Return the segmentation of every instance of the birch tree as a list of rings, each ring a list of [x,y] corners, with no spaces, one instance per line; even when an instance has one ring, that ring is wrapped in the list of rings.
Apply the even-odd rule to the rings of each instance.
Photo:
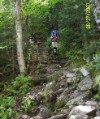
[[[19,68],[21,74],[25,74],[26,70],[24,58],[23,51],[22,35],[22,30],[21,17],[21,0],[15,0],[15,24],[16,34],[16,38],[17,52],[17,56],[18,60]]]

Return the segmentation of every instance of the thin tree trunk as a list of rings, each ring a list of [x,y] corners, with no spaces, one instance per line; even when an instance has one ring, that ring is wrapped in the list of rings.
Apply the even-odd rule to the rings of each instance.
[[[22,35],[22,30],[21,17],[21,12],[20,14],[21,8],[21,4],[20,6],[21,0],[15,0],[15,21],[16,35],[16,39],[17,51],[17,55],[19,67],[20,73],[23,74],[21,73],[25,74],[26,70],[24,58],[23,51]]]

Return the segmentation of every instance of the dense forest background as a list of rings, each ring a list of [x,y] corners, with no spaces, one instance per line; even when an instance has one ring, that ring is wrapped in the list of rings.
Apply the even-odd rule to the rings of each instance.
[[[47,52],[47,56],[49,57],[49,53],[51,48],[50,39],[50,34],[51,30],[55,29],[59,31],[58,50],[58,56],[68,58],[69,66],[72,67],[77,67],[85,65],[89,68],[91,72],[93,77],[98,76],[97,83],[100,87],[100,72],[99,74],[100,68],[100,2],[97,0],[69,0],[19,0],[20,12],[20,21],[22,29],[22,51],[23,57],[25,61],[25,70],[24,75],[20,75],[20,67],[18,63],[18,56],[17,52],[18,48],[16,33],[18,32],[15,27],[17,19],[16,14],[16,10],[15,6],[17,0],[0,0],[0,92],[1,90],[0,98],[3,97],[0,101],[1,104],[3,109],[6,110],[6,112],[0,111],[0,118],[3,119],[13,119],[12,115],[16,113],[13,112],[14,96],[19,96],[25,94],[29,88],[31,84],[31,76],[35,75],[30,72],[35,69],[34,64],[35,61],[35,66],[39,63],[37,59],[39,55],[39,43],[45,47]],[[89,9],[90,11],[88,14],[86,11],[86,3],[89,3],[90,7]],[[86,18],[87,14],[89,18],[89,27],[86,26]],[[30,45],[29,41],[30,37],[34,44]],[[23,87],[21,87],[20,80],[22,80]],[[7,110],[6,107],[10,107],[8,106],[13,105]],[[18,86],[20,87],[17,91]],[[12,85],[12,87],[8,85]],[[9,102],[7,106],[6,104]],[[44,52],[46,51],[41,51]],[[17,117],[17,112],[16,115]],[[100,95],[100,91],[99,92]]]
[[[62,0],[62,1],[57,0],[43,1],[37,1],[37,2],[28,0],[30,1],[21,1],[21,17],[23,36],[23,40],[24,50],[25,48],[25,42],[26,44],[31,36],[36,43],[40,38],[41,42],[43,42],[47,41],[47,37],[49,40],[50,30],[55,29],[59,30],[60,36],[59,41],[59,45],[58,49],[60,55],[64,55],[74,60],[75,59],[73,58],[78,59],[79,56],[77,54],[79,51],[80,48],[80,55],[85,55],[87,56],[93,52],[97,51],[96,50],[99,45],[99,30],[97,29],[97,25],[95,19],[94,11],[95,7],[95,1],[91,2],[90,17],[90,29],[86,29],[86,2],[89,2],[87,1],[81,1],[76,0],[72,2],[73,1],[66,1]],[[0,35],[1,54],[1,65],[5,66],[4,65],[5,63],[9,63],[8,70],[10,67],[12,71],[13,70],[17,68],[16,63],[16,48],[15,44],[16,46],[15,38],[16,40],[15,27],[15,17],[14,12],[15,14],[14,2],[12,1],[6,2],[8,1],[1,1],[0,3],[1,9],[0,16],[1,20],[0,25],[1,26],[0,31]],[[50,47],[50,43],[46,43],[46,47]],[[0,68],[1,72],[5,69]],[[27,54],[26,51],[24,55],[28,55]],[[5,56],[2,54],[6,53],[6,55]],[[99,20],[99,15],[98,18]],[[10,64],[11,61],[11,66]]]

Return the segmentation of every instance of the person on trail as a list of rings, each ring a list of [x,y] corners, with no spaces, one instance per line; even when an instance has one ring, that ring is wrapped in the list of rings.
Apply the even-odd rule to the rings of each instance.
[[[51,35],[50,40],[52,44],[52,52],[53,54],[57,54],[57,46],[58,34],[57,30],[53,30],[52,32],[51,30]]]

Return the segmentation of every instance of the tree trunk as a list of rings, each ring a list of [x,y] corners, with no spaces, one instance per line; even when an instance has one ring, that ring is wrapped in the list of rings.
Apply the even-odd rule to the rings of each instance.
[[[24,58],[23,51],[22,35],[22,30],[21,17],[21,0],[15,0],[15,22],[16,34],[16,38],[17,52],[17,56],[18,60],[19,68],[21,74],[25,74],[26,70]]]

